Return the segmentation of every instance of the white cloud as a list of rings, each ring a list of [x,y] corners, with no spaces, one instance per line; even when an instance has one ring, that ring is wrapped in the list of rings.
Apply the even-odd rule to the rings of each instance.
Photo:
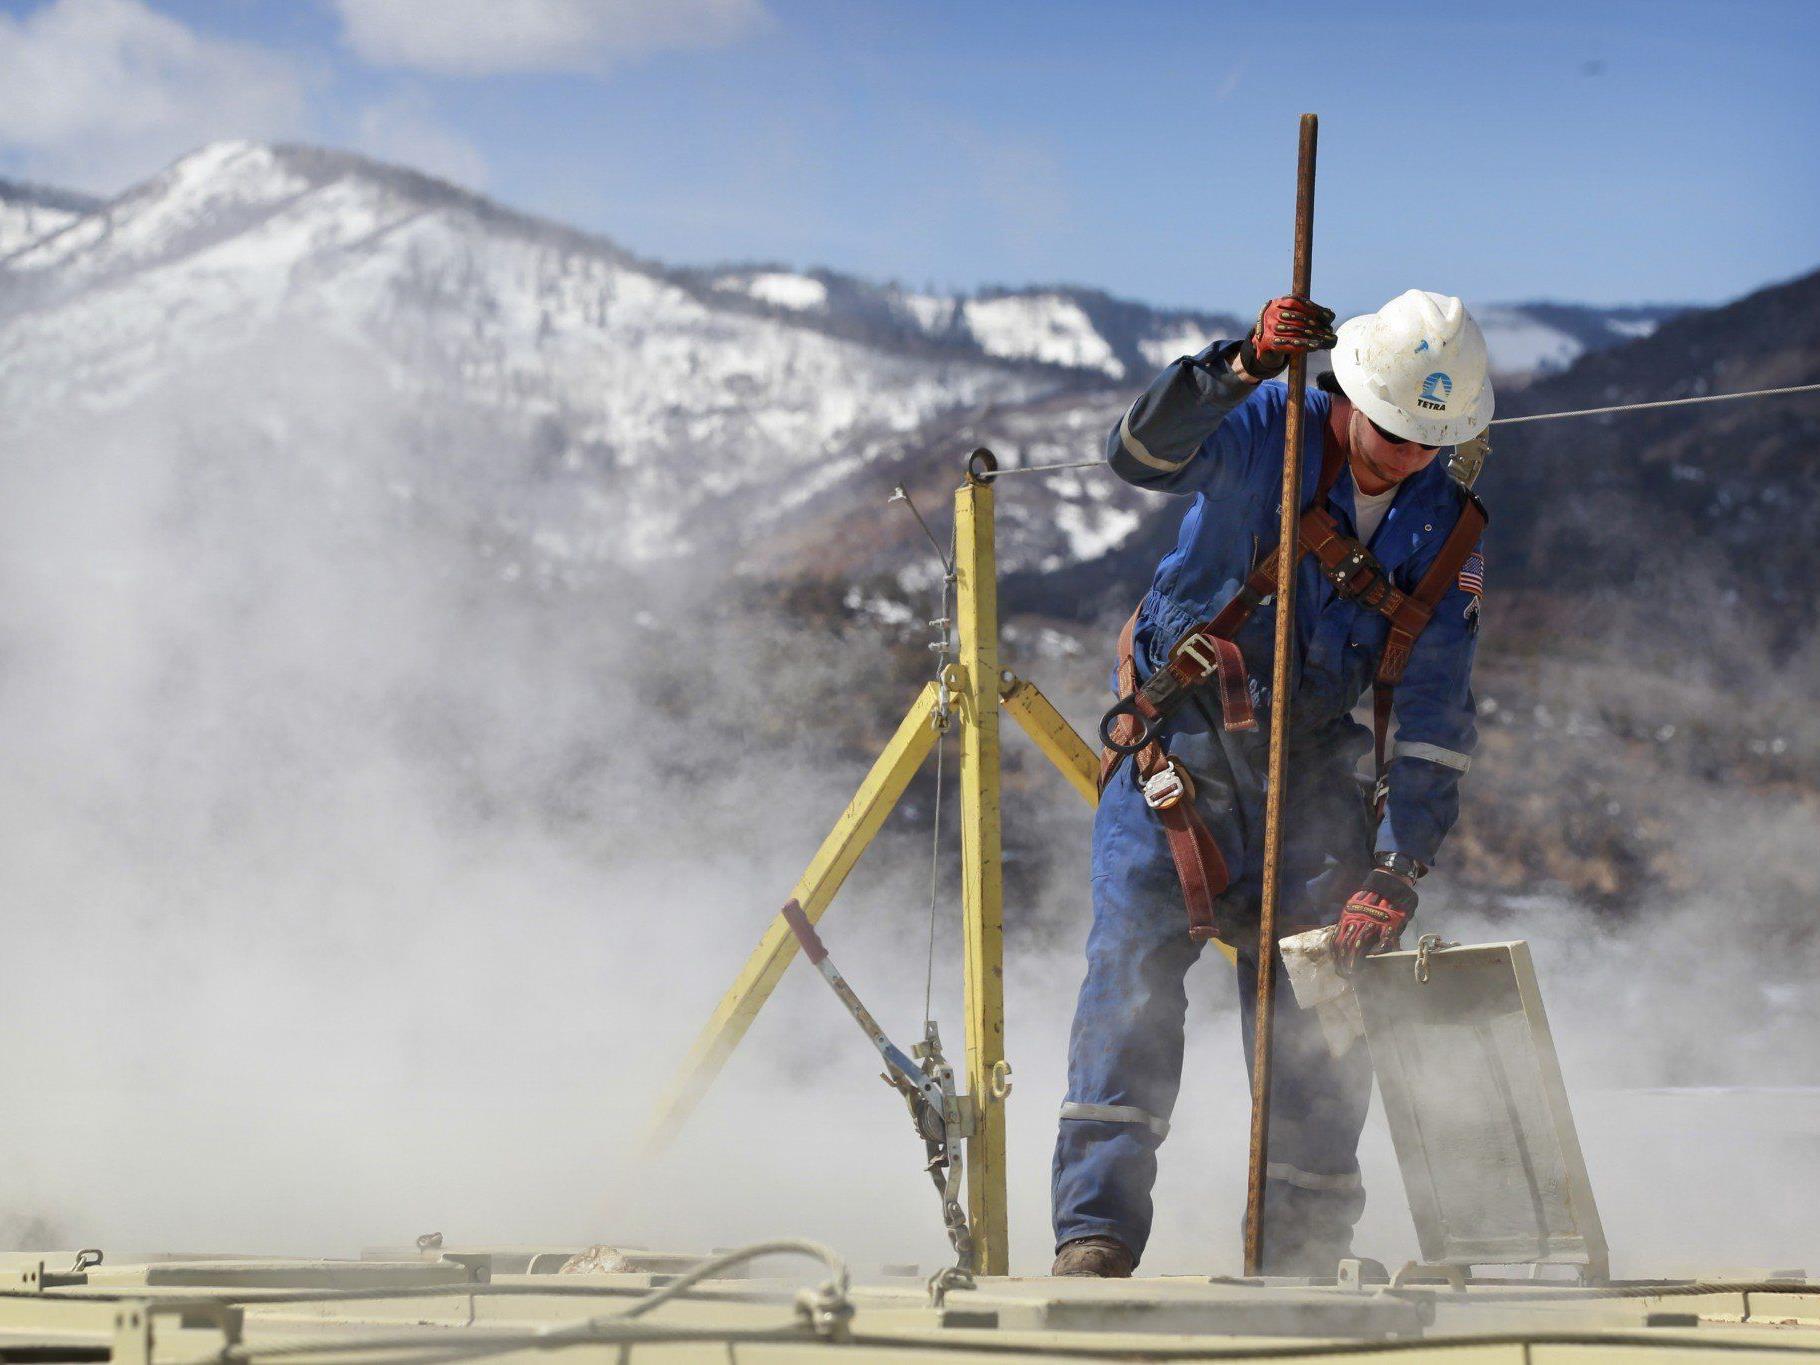
[[[334,0],[345,22],[347,40],[359,57],[376,65],[458,75],[539,71],[599,71],[615,63],[662,51],[719,46],[756,31],[769,18],[761,0],[525,0]]]
[[[480,149],[437,123],[428,100],[418,91],[408,90],[363,108],[358,119],[357,133],[359,150],[385,160],[397,162],[471,188],[481,188],[487,179],[487,166]]]
[[[37,179],[93,190],[114,191],[200,144],[220,138],[267,138],[296,132],[304,122],[304,84],[297,70],[278,56],[253,46],[201,35],[137,0],[57,0],[18,19],[0,13],[0,157],[9,168]]]

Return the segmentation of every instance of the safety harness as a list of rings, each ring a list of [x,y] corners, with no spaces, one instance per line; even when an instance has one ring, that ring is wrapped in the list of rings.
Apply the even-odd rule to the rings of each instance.
[[[1213,902],[1228,886],[1231,874],[1212,834],[1195,806],[1193,783],[1182,763],[1165,753],[1157,736],[1163,721],[1203,683],[1216,683],[1225,731],[1256,729],[1244,660],[1234,638],[1256,609],[1276,592],[1277,551],[1274,547],[1261,555],[1242,587],[1214,617],[1188,631],[1174,646],[1165,665],[1139,686],[1133,642],[1138,611],[1127,621],[1119,637],[1117,681],[1121,699],[1101,720],[1103,751],[1099,780],[1102,792],[1126,756],[1132,756],[1146,802],[1162,822],[1186,902],[1191,938],[1218,937]],[[1467,489],[1467,504],[1415,592],[1403,593],[1364,544],[1343,534],[1325,501],[1345,467],[1344,447],[1334,424],[1340,412],[1337,403],[1324,436],[1322,464],[1313,505],[1301,517],[1298,529],[1299,552],[1314,555],[1321,571],[1339,596],[1383,614],[1391,627],[1372,685],[1375,771],[1374,809],[1381,819],[1386,790],[1387,739],[1395,688],[1406,669],[1415,643],[1480,539],[1489,517],[1482,503]]]

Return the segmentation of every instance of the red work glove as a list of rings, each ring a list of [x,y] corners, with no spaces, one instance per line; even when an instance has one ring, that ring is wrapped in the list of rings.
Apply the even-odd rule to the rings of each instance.
[[[1251,334],[1240,346],[1239,363],[1253,379],[1263,380],[1280,373],[1286,368],[1293,353],[1302,353],[1331,348],[1338,341],[1332,326],[1336,317],[1333,311],[1310,301],[1291,296],[1283,296],[1266,303]]]
[[[1413,914],[1418,898],[1413,883],[1401,876],[1380,868],[1370,872],[1361,888],[1348,900],[1339,919],[1334,944],[1336,964],[1342,974],[1350,974],[1361,956],[1395,949],[1403,929]]]

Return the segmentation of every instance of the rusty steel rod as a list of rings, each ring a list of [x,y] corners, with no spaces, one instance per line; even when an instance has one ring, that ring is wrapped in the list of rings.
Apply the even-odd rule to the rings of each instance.
[[[1302,441],[1307,357],[1298,351],[1290,359],[1277,556],[1274,649],[1270,711],[1269,749],[1252,1064],[1252,1108],[1244,1246],[1244,1271],[1247,1276],[1261,1275],[1265,1244],[1264,1191],[1267,1170],[1277,952],[1276,926],[1280,886],[1280,863],[1294,637],[1296,568],[1300,558],[1299,527],[1303,461]],[[1309,298],[1318,118],[1309,112],[1300,118],[1292,294]]]

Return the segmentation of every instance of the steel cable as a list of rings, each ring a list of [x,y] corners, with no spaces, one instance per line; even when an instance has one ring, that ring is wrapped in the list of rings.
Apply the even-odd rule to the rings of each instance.
[[[1593,408],[1495,418],[1489,425],[1494,427],[1541,421],[1646,410],[1820,391],[1820,382],[1747,391],[1605,406]],[[1012,475],[1046,473],[1068,470],[1107,467],[1104,460],[1086,460],[1037,465],[1001,468],[987,477],[988,481]]]
[[[938,718],[938,729],[935,741],[936,755],[935,791],[933,801],[931,863],[925,993],[923,1017],[925,1039],[931,1021],[933,980],[936,940],[942,804],[947,717],[941,714]]]
[[[1489,425],[1495,426],[1576,417],[1728,401],[1740,399],[1820,391],[1820,383],[1806,384],[1722,394],[1698,396],[1615,405],[1586,409],[1526,415],[1494,419]]]

